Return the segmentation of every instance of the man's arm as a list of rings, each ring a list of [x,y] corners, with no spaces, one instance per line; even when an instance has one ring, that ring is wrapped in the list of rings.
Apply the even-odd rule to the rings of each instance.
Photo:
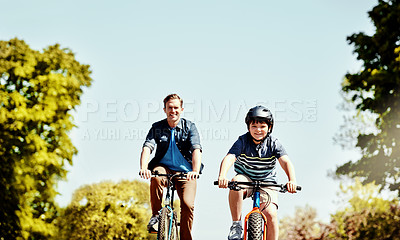
[[[287,188],[290,193],[295,193],[296,191],[297,182],[296,180],[294,167],[288,155],[283,155],[278,159],[281,166],[285,172],[288,178]]]
[[[219,187],[222,188],[227,188],[229,180],[226,177],[227,173],[230,168],[234,163],[236,160],[236,156],[233,154],[227,154],[222,161],[220,167],[219,175],[218,179]]]
[[[150,159],[151,150],[149,147],[145,146],[144,146],[141,153],[140,162],[140,171],[139,173],[140,177],[144,178],[145,179],[149,179],[151,176],[151,172],[148,168],[149,159]]]
[[[200,149],[194,149],[192,153],[192,171],[187,174],[187,178],[190,180],[196,179],[198,177],[200,170],[202,157],[202,153]]]
[[[189,140],[191,144],[192,158],[192,171],[187,174],[187,179],[191,180],[197,178],[200,172],[202,157],[202,150],[200,142],[200,136],[195,124],[191,122],[190,126],[189,135]]]

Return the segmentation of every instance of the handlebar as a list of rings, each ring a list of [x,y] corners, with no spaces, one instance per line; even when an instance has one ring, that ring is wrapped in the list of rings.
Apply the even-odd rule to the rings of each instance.
[[[287,185],[285,184],[276,184],[268,182],[257,181],[251,182],[245,182],[233,181],[229,181],[228,183],[228,187],[229,189],[238,191],[244,188],[238,185],[242,185],[254,187],[269,187],[281,189],[278,191],[283,193],[286,192],[287,192]],[[301,191],[302,189],[302,187],[300,186],[296,186],[296,191]],[[214,181],[214,185],[219,185],[218,181]]]
[[[171,179],[176,177],[181,178],[185,178],[187,177],[187,173],[182,172],[178,172],[174,174],[170,174],[166,173],[168,174],[159,173],[158,171],[154,171],[153,173],[152,171],[152,176],[164,176],[168,178],[172,178]],[[199,175],[196,177],[199,178]]]

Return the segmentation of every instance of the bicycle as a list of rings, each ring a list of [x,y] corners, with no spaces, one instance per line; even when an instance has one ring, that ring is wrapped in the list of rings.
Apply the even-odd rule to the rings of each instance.
[[[159,218],[158,216],[159,224],[157,234],[157,240],[180,240],[179,233],[179,224],[177,220],[177,215],[173,205],[174,199],[174,193],[176,189],[172,178],[186,178],[188,174],[180,172],[173,174],[161,174],[156,171],[151,174],[154,176],[161,176],[167,178],[167,182],[166,193],[164,201],[164,205],[159,212]]]
[[[275,184],[268,182],[257,181],[251,182],[230,181],[228,184],[228,188],[232,190],[238,191],[246,188],[238,185],[250,186],[249,187],[254,189],[253,197],[253,208],[246,216],[244,222],[244,227],[243,240],[267,240],[267,219],[260,209],[260,191],[262,187],[266,187],[283,193],[288,192],[286,184]],[[271,203],[269,194],[267,193],[269,199],[266,204],[265,208]],[[301,190],[301,186],[297,186],[296,188],[297,192]],[[214,181],[214,185],[218,185],[218,181]]]

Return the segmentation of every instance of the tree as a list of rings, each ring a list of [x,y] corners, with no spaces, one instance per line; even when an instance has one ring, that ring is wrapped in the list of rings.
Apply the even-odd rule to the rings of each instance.
[[[331,223],[329,237],[328,239],[361,239],[400,240],[400,205],[398,200],[394,197],[391,199],[384,199],[379,195],[380,190],[378,186],[373,183],[362,185],[359,179],[356,179],[355,184],[348,186],[341,185],[341,192],[340,194],[343,200],[342,206],[344,207],[331,216]]]
[[[147,224],[151,214],[149,206],[149,201],[148,184],[140,181],[129,181],[125,180],[116,184],[112,182],[108,181],[96,184],[86,185],[76,190],[71,201],[60,218],[60,232],[56,239],[76,239],[74,240],[99,239],[103,240],[112,239],[155,239],[156,235],[151,235],[147,233]]]
[[[296,240],[311,240],[326,239],[326,236],[328,225],[321,222],[316,219],[317,213],[315,209],[308,205],[303,208],[301,207],[296,207],[295,213],[295,217],[286,217],[280,220],[280,226],[279,239]]]
[[[54,222],[58,214],[58,209],[54,199],[57,193],[55,188],[58,181],[66,178],[66,164],[72,164],[72,158],[77,152],[68,135],[69,131],[74,127],[71,112],[79,104],[83,89],[91,84],[89,65],[83,65],[76,61],[73,53],[68,49],[63,49],[57,44],[39,51],[33,50],[22,40],[13,39],[9,41],[0,41],[0,189],[0,236],[6,239],[47,239],[54,235],[56,231]]]
[[[357,177],[354,182],[349,185],[345,185],[341,184],[338,195],[340,200],[339,204],[341,208],[331,215],[331,219],[329,224],[322,223],[316,219],[316,210],[309,206],[302,207],[297,207],[294,217],[284,217],[280,222],[280,232],[279,239],[296,240],[327,240],[329,239],[336,240],[369,239],[390,240],[400,240],[400,203],[394,193],[387,194],[385,199],[380,192],[380,187],[374,183],[363,185]]]
[[[346,100],[354,104],[356,112],[353,119],[356,122],[372,123],[372,127],[362,128],[356,133],[357,140],[356,147],[361,150],[362,157],[356,161],[349,161],[336,169],[336,176],[362,177],[364,183],[375,182],[393,191],[397,191],[400,197],[400,80],[400,0],[379,0],[377,5],[368,13],[376,29],[375,33],[371,37],[361,32],[347,37],[350,44],[354,44],[358,60],[362,61],[363,66],[360,72],[353,74],[347,73],[341,88]],[[354,128],[355,124],[347,127]]]

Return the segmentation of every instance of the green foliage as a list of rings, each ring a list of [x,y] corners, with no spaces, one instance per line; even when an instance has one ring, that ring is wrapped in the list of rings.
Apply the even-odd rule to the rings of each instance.
[[[352,177],[362,177],[364,183],[375,182],[400,194],[400,95],[400,0],[379,0],[377,5],[368,13],[376,29],[372,37],[360,32],[347,38],[350,44],[354,44],[358,59],[362,61],[363,67],[359,73],[352,74],[348,73],[345,78],[342,87],[343,94],[347,100],[353,103],[357,112],[354,117],[357,121],[364,116],[368,116],[369,120],[364,118],[360,120],[372,123],[373,127],[368,129],[358,129],[356,146],[361,150],[362,156],[359,160],[354,162],[350,161],[337,168],[336,172],[337,176],[346,175]],[[354,129],[354,124],[346,127]]]
[[[297,207],[296,212],[294,217],[285,217],[280,222],[280,234],[279,239],[296,240],[326,240],[330,239],[335,240],[368,239],[391,240],[400,240],[400,204],[394,194],[387,194],[387,198],[383,198],[379,187],[372,182],[364,186],[358,178],[353,184],[347,186],[341,185],[341,190],[338,196],[341,201],[339,202],[341,207],[336,213],[331,215],[331,221],[329,225],[316,220],[316,210],[309,206],[303,208]]]
[[[155,239],[155,235],[150,236],[147,232],[147,224],[151,214],[149,206],[149,187],[147,183],[135,180],[136,181],[122,181],[116,184],[112,182],[105,182],[84,186],[75,191],[72,201],[64,211],[60,218],[60,232],[56,239],[73,239],[77,240],[96,239],[102,240],[113,239]]]
[[[362,184],[357,178],[355,184],[347,187],[341,186],[341,195],[344,199],[343,204],[343,208],[335,213],[331,218],[331,230],[329,234],[331,239],[365,239],[396,240],[400,239],[400,205],[397,199],[391,199],[387,200],[382,198],[379,194],[380,188],[373,183],[368,184],[364,186]]]
[[[67,49],[61,49],[58,44],[48,47],[41,52],[33,50],[23,41],[18,39],[13,39],[9,41],[0,41],[0,189],[0,235],[6,239],[47,239],[55,234],[56,230],[54,222],[59,212],[54,200],[57,193],[55,188],[58,180],[66,178],[66,163],[72,164],[72,157],[77,151],[67,134],[73,127],[71,112],[79,103],[84,87],[90,86],[91,82],[89,66],[83,65],[76,61],[73,53]]]
[[[327,225],[321,222],[316,219],[317,213],[315,209],[308,205],[303,208],[301,207],[296,207],[295,213],[295,217],[285,217],[280,220],[280,226],[279,239],[296,240],[309,240],[326,239],[326,233]]]

